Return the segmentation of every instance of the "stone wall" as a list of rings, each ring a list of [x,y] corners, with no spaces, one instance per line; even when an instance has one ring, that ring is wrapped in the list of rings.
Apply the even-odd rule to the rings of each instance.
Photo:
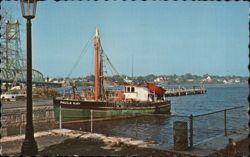
[[[24,134],[25,133],[26,119],[26,109],[21,108],[19,109],[15,109],[3,110],[1,114],[1,123],[2,125],[0,130],[1,134],[1,136],[9,136],[13,135]],[[43,131],[52,129],[56,127],[56,125],[53,107],[35,107],[37,108],[33,108],[33,119],[34,131]]]

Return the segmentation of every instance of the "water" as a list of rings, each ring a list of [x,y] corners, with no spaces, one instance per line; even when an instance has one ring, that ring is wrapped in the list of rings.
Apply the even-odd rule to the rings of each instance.
[[[172,108],[172,114],[183,115],[188,115],[192,114],[194,115],[206,113],[233,107],[240,106],[247,106],[248,104],[247,98],[249,93],[249,88],[247,84],[220,84],[216,85],[205,85],[206,89],[207,89],[207,93],[202,95],[197,95],[178,97],[170,97],[167,99],[171,100]]]
[[[247,129],[248,117],[247,113],[248,105],[247,99],[249,92],[249,88],[247,84],[223,84],[219,85],[205,85],[208,94],[174,97],[168,97],[172,104],[171,111],[171,115],[167,116],[146,116],[135,118],[119,120],[110,121],[94,122],[93,126],[94,132],[101,133],[112,136],[118,136],[129,137],[151,141],[152,140],[157,142],[159,147],[165,147],[173,144],[173,122],[179,120],[189,122],[189,117],[179,117],[174,115],[184,116],[188,116],[191,114],[195,116],[198,115],[239,106],[246,106],[243,108],[227,111],[227,123],[228,133],[233,133],[238,131],[238,129]],[[193,122],[194,128],[194,144],[197,144],[209,138],[213,138],[217,136],[222,136],[224,133],[224,111],[210,115],[195,117]],[[75,129],[81,129],[86,131],[90,131],[90,124],[80,124],[65,124],[64,127]]]

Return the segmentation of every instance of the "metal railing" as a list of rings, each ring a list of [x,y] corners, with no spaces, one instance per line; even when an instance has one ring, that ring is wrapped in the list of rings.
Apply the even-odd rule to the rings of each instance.
[[[115,114],[105,114],[106,111],[91,110],[88,115],[84,116],[85,117],[74,115],[69,116],[63,113],[67,110],[60,107],[55,109],[51,108],[34,110],[34,114],[41,118],[34,119],[35,131],[48,130],[58,128],[62,129],[63,128],[99,133],[105,132],[106,125],[110,126],[106,129],[106,133],[110,135],[123,136],[127,136],[137,138],[149,138],[145,135],[150,135],[157,131],[162,134],[161,139],[157,139],[158,137],[152,136],[152,140],[160,140],[164,143],[173,144],[173,123],[176,121],[183,121],[188,123],[188,131],[189,147],[192,147],[208,139],[220,136],[227,136],[231,134],[239,132],[243,129],[248,129],[248,119],[247,108],[243,105],[238,107],[228,108],[223,110],[219,110],[214,112],[210,112],[205,114],[184,116],[180,115],[153,114],[141,113],[123,113],[122,116],[114,118]],[[18,134],[24,133],[25,119],[26,111],[18,112],[3,112],[1,118],[2,127],[11,127],[15,126]],[[55,114],[54,116],[49,116],[44,113],[49,112]],[[110,131],[110,127],[111,126],[114,131]],[[51,122],[51,126],[47,124]],[[8,117],[8,123],[6,118],[6,117]]]
[[[77,129],[77,127],[75,126],[79,126],[78,129],[91,132],[103,133],[97,129],[104,130],[102,126],[110,123],[115,124],[111,126],[116,130],[123,129],[120,131],[118,131],[117,136],[129,136],[137,138],[143,137],[143,134],[149,134],[144,131],[148,129],[142,129],[142,126],[154,128],[141,122],[146,117],[153,117],[160,120],[159,116],[160,117],[165,117],[163,121],[167,121],[164,125],[168,134],[166,134],[166,140],[170,138],[173,142],[173,123],[176,121],[184,121],[188,123],[188,127],[189,147],[191,148],[195,145],[199,144],[208,139],[213,138],[219,136],[226,136],[230,134],[235,133],[240,130],[247,128],[247,110],[243,105],[238,107],[228,108],[223,110],[219,110],[214,112],[210,112],[205,114],[184,116],[178,115],[154,114],[140,113],[142,114],[128,114],[124,113],[119,119],[127,119],[131,117],[137,117],[130,122],[129,120],[123,124],[128,125],[127,129],[121,127],[118,120],[115,121],[113,115],[108,115],[105,117],[97,117],[101,113],[105,113],[106,111],[91,110],[88,117],[80,118],[82,117],[70,117],[62,114],[63,109],[59,109],[60,116],[59,117],[59,128],[64,128]],[[79,118],[73,122],[71,121],[64,121],[65,119],[69,119],[72,118]],[[122,130],[128,131],[128,135],[125,135]],[[74,122],[79,124],[72,126]],[[245,114],[246,116],[237,116]],[[235,119],[236,116],[239,119]],[[106,120],[110,120],[105,123]],[[107,134],[113,134],[108,132]],[[142,117],[141,119],[138,117]],[[170,139],[170,143],[172,143]]]
[[[192,136],[190,137],[191,141],[195,141],[196,144],[202,143],[202,140],[204,140],[218,136],[227,136],[231,134],[239,132],[245,129],[247,129],[247,125],[248,119],[247,110],[245,106],[239,106],[237,107],[228,108],[226,109],[217,111],[204,114],[196,115],[194,116],[190,115],[190,124],[192,124],[191,128],[190,129],[190,133]],[[198,134],[199,135],[203,136],[198,140],[197,138]],[[200,128],[200,127],[202,123],[203,128]],[[192,144],[191,147],[193,146]]]

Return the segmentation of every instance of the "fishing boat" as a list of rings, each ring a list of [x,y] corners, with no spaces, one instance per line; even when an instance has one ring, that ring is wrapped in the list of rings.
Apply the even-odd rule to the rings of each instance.
[[[101,45],[99,33],[97,28],[94,39],[95,67],[95,73],[94,90],[85,90],[78,94],[77,95],[73,87],[73,94],[67,97],[58,97],[53,99],[54,109],[55,107],[56,119],[59,115],[59,108],[61,109],[63,116],[65,120],[80,119],[89,118],[92,111],[96,112],[95,113],[95,117],[116,118],[114,117],[133,116],[140,113],[163,114],[169,114],[171,107],[170,101],[165,99],[164,95],[165,91],[163,88],[159,87],[152,83],[134,84],[132,83],[128,84],[124,84],[117,90],[108,90],[104,88],[103,63],[103,59],[104,53],[103,49]]]

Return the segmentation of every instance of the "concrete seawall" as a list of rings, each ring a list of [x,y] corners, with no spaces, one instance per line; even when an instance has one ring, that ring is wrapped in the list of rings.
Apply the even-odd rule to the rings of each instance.
[[[8,109],[2,110],[1,121],[2,126],[0,132],[2,137],[5,136],[15,135],[22,134],[25,132],[26,118],[26,109],[24,108],[15,108],[11,109]],[[54,113],[53,106],[41,106],[39,107],[34,107],[33,110],[33,118],[34,130],[36,131],[49,130],[55,128],[55,118]]]

